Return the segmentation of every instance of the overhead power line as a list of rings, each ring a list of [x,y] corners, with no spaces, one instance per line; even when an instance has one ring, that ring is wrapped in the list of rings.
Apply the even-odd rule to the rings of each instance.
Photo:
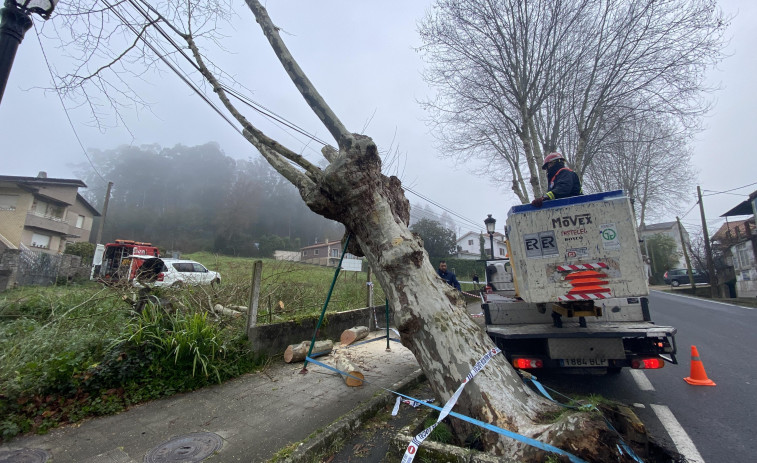
[[[151,38],[147,33],[141,34],[136,29],[115,7],[105,0],[105,3],[118,18],[125,25],[147,46],[188,86],[207,104],[241,135],[236,121],[233,121],[193,83],[182,69],[176,64],[169,62],[167,57],[169,53],[162,49],[158,50],[159,45],[152,44],[147,38]],[[239,91],[221,83],[222,88],[231,96],[275,123],[290,129],[322,145],[328,145],[328,143],[271,110]],[[199,67],[185,51],[161,26],[145,9],[136,4],[136,0],[129,0],[129,2],[140,15],[149,22],[177,53],[181,55],[195,70],[199,71]],[[480,223],[470,219],[409,188],[404,189],[410,193],[457,218],[451,220],[462,229],[475,232],[482,228]],[[151,6],[143,1],[139,0],[151,11],[160,16],[158,12]]]
[[[61,95],[56,85],[56,93],[63,109],[69,124],[78,143],[85,157],[93,170],[103,181],[107,183],[107,181],[96,167],[86,150],[75,127]],[[54,83],[54,76],[44,48],[42,44],[39,32],[36,28],[36,22],[34,25],[35,29],[35,33],[43,55],[44,60],[51,78]]]
[[[702,196],[709,196],[721,194],[727,194],[734,191],[749,187],[756,185],[757,185],[757,181],[743,186],[723,191],[705,190],[703,191],[707,191],[711,193],[707,194],[703,194]],[[742,196],[744,195],[740,195],[738,196]]]
[[[437,207],[460,219],[466,223],[470,225],[475,227],[480,228],[480,224],[449,209],[445,207],[425,196],[419,193],[408,187],[404,187],[404,190]]]

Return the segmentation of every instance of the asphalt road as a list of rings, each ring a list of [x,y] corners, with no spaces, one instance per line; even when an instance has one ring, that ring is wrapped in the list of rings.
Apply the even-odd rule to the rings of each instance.
[[[705,461],[754,461],[757,448],[757,343],[757,310],[737,306],[654,291],[649,299],[655,323],[674,326],[679,329],[676,338],[679,351],[679,368],[668,368],[647,374],[661,400],[668,405],[695,444]],[[689,385],[680,379],[689,375],[691,345],[696,346],[709,378],[716,382],[716,387],[698,387]]]
[[[667,448],[676,449],[691,461],[721,462],[728,461],[739,462],[756,461],[757,439],[757,337],[757,310],[683,296],[654,291],[650,296],[650,308],[653,320],[660,325],[668,325],[677,327],[678,365],[667,364],[663,369],[646,371],[626,369],[618,376],[542,375],[543,382],[568,395],[596,393],[635,406],[635,410],[653,436]],[[682,380],[690,374],[690,354],[692,345],[696,346],[708,376],[716,383],[716,387],[692,386]]]

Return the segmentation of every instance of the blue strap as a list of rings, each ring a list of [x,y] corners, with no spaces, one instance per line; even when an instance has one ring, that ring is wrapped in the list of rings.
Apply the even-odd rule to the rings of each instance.
[[[499,427],[474,419],[458,413],[451,411],[449,415],[491,431],[508,437],[545,451],[559,454],[568,457],[572,463],[588,463],[583,460],[563,450],[553,446]],[[442,408],[419,399],[373,384],[374,386],[394,394],[417,402],[428,407],[441,412]],[[309,362],[315,364],[344,376],[348,376],[372,385],[372,383],[364,379],[356,377],[325,364],[306,357]]]
[[[585,405],[578,407],[562,403],[554,400],[541,383],[533,376],[529,374],[525,379],[531,381],[536,387],[546,398],[555,403],[566,408],[577,409],[582,409],[586,411],[596,410],[600,414],[607,425],[619,438],[618,449],[621,454],[625,451],[628,455],[638,463],[644,463],[644,461],[625,443],[620,434],[613,426],[610,421],[606,418],[596,406],[592,405]]]
[[[346,348],[350,348],[364,344],[380,340],[385,340],[387,336],[383,336],[379,337],[356,343],[351,344],[348,346],[346,346]],[[390,341],[401,342],[400,340],[393,338],[389,338]]]

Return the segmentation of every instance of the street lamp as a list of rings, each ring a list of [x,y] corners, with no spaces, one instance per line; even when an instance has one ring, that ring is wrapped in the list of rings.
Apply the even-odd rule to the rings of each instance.
[[[30,15],[34,12],[47,21],[55,7],[57,0],[5,0],[4,7],[0,11],[0,102],[1,102],[17,49],[27,30],[33,25]]]
[[[494,253],[493,236],[495,229],[496,219],[494,219],[490,213],[484,221],[486,228],[490,238],[491,254],[492,260],[496,259]]]

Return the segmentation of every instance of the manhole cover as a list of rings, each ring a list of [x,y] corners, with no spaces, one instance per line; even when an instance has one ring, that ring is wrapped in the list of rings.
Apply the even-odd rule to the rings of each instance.
[[[193,433],[172,438],[150,451],[145,457],[144,463],[198,463],[222,448],[222,439],[215,433],[202,433]]]
[[[47,451],[39,449],[25,449],[27,448],[10,451],[0,451],[0,463],[45,463],[50,459],[50,455]]]

